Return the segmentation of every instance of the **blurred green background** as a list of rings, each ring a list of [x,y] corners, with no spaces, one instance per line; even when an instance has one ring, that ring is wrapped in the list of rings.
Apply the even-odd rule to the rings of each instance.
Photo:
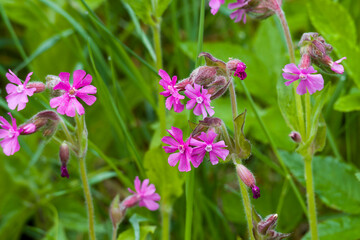
[[[91,0],[0,0],[0,55],[1,115],[5,116],[9,110],[5,99],[6,71],[11,68],[22,80],[30,70],[34,73],[31,79],[45,82],[46,75],[83,69],[93,76],[93,83],[98,89],[97,100],[93,106],[85,108],[90,141],[87,160],[96,213],[96,227],[98,239],[110,239],[112,226],[108,216],[108,207],[116,193],[123,199],[128,195],[127,187],[132,187],[134,176],[148,177],[156,186],[166,205],[172,209],[171,228],[171,239],[183,239],[185,216],[184,175],[168,165],[165,154],[158,148],[160,136],[156,110],[158,81],[152,33],[145,5],[151,1]],[[354,0],[284,0],[283,6],[295,44],[304,32],[319,32],[334,48],[333,59],[345,56],[345,75],[324,75],[326,84],[331,84],[331,94],[323,111],[328,131],[327,147],[314,159],[315,189],[317,198],[319,225],[321,239],[360,239],[360,184],[359,179],[360,113],[360,52],[359,48],[360,22],[360,1]],[[72,156],[68,167],[71,179],[60,178],[59,144],[52,139],[46,141],[39,132],[33,135],[20,137],[21,150],[9,158],[0,153],[0,239],[87,239],[87,219],[76,157]],[[289,60],[280,24],[274,16],[260,22],[249,18],[247,24],[235,23],[229,18],[230,11],[224,5],[216,16],[211,15],[206,1],[203,50],[225,61],[230,57],[242,59],[248,66],[246,84],[258,107],[261,115],[305,199],[302,159],[294,151],[295,145],[288,136],[290,130],[284,121],[278,106],[276,85],[281,79],[281,69]],[[240,84],[237,85],[239,111],[248,110],[244,133],[252,144],[252,155],[245,163],[255,174],[262,198],[251,201],[262,217],[272,213],[279,213],[278,231],[293,233],[290,239],[302,239],[308,230],[307,219],[284,175],[253,112]],[[192,239],[246,239],[246,222],[233,165],[229,163],[213,166],[207,160],[196,170],[195,201]],[[171,75],[177,75],[179,80],[188,77],[195,67],[200,6],[200,0],[164,1],[161,30],[164,69]],[[161,211],[151,212],[143,208],[134,208],[129,211],[119,230],[124,239],[133,239],[133,227],[140,223],[142,239],[161,239]],[[11,111],[20,124],[42,110],[49,109],[49,91],[31,97],[26,109],[20,112]],[[230,100],[227,94],[213,102],[216,117],[222,118],[228,126],[232,126]],[[180,114],[167,111],[167,127],[187,128],[187,110]],[[140,176],[135,160],[140,161],[147,175]],[[71,125],[74,119],[66,118]]]

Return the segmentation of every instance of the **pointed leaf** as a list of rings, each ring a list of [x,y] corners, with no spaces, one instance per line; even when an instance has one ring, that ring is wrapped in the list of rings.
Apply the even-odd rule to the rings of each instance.
[[[251,153],[251,146],[250,141],[246,139],[243,131],[244,129],[245,124],[246,110],[245,111],[237,116],[234,121],[235,121],[236,128],[235,137],[235,144],[236,152],[241,159],[246,159],[250,157]]]

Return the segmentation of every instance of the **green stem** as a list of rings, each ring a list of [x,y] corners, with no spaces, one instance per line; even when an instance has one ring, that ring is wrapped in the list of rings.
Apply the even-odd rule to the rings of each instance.
[[[166,240],[170,239],[170,219],[172,208],[173,207],[169,206],[164,202],[162,202],[161,205],[162,224],[162,240]]]
[[[313,182],[312,161],[312,157],[310,156],[306,156],[305,159],[305,172],[306,188],[308,204],[309,221],[310,227],[311,239],[313,240],[317,240],[318,238],[317,223],[317,217],[315,199],[314,187]]]
[[[252,230],[253,229],[252,218],[252,209],[249,195],[247,186],[246,186],[238,176],[239,186],[240,184],[240,189],[242,197],[245,210],[246,217],[248,225],[248,227],[250,238],[251,240],[255,240]]]
[[[186,209],[185,230],[185,240],[190,240],[192,235],[192,224],[193,216],[194,194],[195,171],[191,171],[187,173],[186,180],[186,185],[185,189],[186,193]],[[198,37],[197,52],[198,54],[202,51],[203,39],[204,24],[205,12],[205,0],[201,1],[200,13],[199,28]],[[197,68],[200,64],[202,62],[198,59],[196,59],[196,66]],[[189,120],[193,120],[195,117],[193,113],[191,113],[189,117]]]
[[[185,185],[186,191],[186,210],[185,229],[185,240],[191,240],[192,224],[193,214],[194,190],[195,172],[193,171],[191,171],[187,173],[186,178],[186,187]]]
[[[305,107],[306,123],[306,139],[308,139],[310,138],[311,126],[311,109],[310,94],[306,94],[305,97]]]
[[[112,236],[112,240],[116,240],[117,236],[117,227],[113,227]]]
[[[96,239],[95,232],[95,220],[94,218],[95,216],[93,203],[88,180],[86,170],[85,156],[79,158],[79,162],[81,178],[83,186],[86,202],[88,214],[89,226],[89,238],[90,240],[94,240]]]
[[[161,21],[160,19],[156,20],[158,21],[156,25],[152,27],[154,44],[154,48],[156,56],[156,66],[157,70],[159,70],[163,68],[162,58],[161,39]],[[165,105],[165,101],[164,97],[159,94],[163,91],[163,90],[162,86],[158,84],[158,108],[157,110],[160,123],[160,136],[164,136],[166,133],[166,116]]]
[[[307,209],[305,203],[302,198],[300,193],[295,184],[278,150],[267,128],[261,118],[259,114],[259,112],[244,82],[245,81],[240,81],[244,90],[246,96],[249,101],[257,119],[270,144],[270,145],[282,168],[285,174],[286,178],[288,178],[291,186],[305,214],[307,214]]]

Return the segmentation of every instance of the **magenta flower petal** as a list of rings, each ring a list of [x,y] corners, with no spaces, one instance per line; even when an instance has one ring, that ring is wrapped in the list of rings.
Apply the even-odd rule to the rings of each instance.
[[[123,202],[123,205],[128,208],[133,206],[137,204],[138,203],[140,207],[145,207],[152,211],[158,210],[159,206],[159,204],[155,201],[160,201],[160,198],[161,199],[159,194],[155,193],[156,189],[154,185],[152,184],[149,185],[149,179],[145,179],[142,184],[138,177],[136,177],[134,181],[135,188],[135,192],[129,188],[129,192],[133,194],[125,199]]]
[[[211,12],[214,16],[217,13],[222,3],[223,5],[225,2],[225,0],[210,0],[209,5],[210,9],[211,7]]]
[[[189,110],[193,108],[194,108],[194,114],[198,116],[202,115],[203,119],[207,116],[207,112],[211,116],[215,113],[210,105],[211,99],[210,101],[211,94],[208,94],[208,91],[201,86],[197,84],[194,83],[194,87],[192,87],[189,83],[185,88],[185,95],[190,99],[185,107]]]
[[[176,86],[177,77],[173,75],[172,81],[171,79],[167,72],[161,69],[159,71],[159,75],[162,79],[158,83],[163,87],[165,91],[161,92],[160,94],[167,98],[165,104],[166,108],[170,111],[173,106],[175,112],[182,112],[184,108],[184,106],[181,102],[180,100],[185,98],[183,97],[185,96],[180,95]]]
[[[311,66],[307,68],[298,68],[295,64],[291,63],[286,65],[283,70],[284,71],[283,76],[286,79],[291,81],[285,81],[285,85],[288,86],[293,82],[297,80],[301,80],[296,90],[297,94],[302,95],[306,93],[308,90],[309,94],[312,94],[323,89],[324,85],[324,81],[322,75],[320,74],[313,74],[317,72],[312,66]]]
[[[6,78],[11,82],[17,85],[22,85],[22,83],[18,77],[9,69],[9,72],[11,73],[6,73]]]
[[[331,64],[331,70],[339,74],[343,74],[344,72],[344,68],[340,63],[347,58],[345,57],[342,58],[336,61]]]
[[[86,76],[86,72],[82,70],[76,70],[73,74],[73,78],[74,80],[72,85],[69,84],[70,73],[62,72],[59,75],[61,82],[57,84],[54,88],[54,90],[60,89],[64,91],[63,95],[58,97],[52,98],[50,101],[50,106],[53,108],[57,108],[58,113],[71,117],[75,117],[76,111],[79,115],[83,115],[85,112],[84,108],[81,104],[77,99],[77,97],[84,101],[88,105],[92,105],[96,101],[96,97],[88,94],[96,94],[97,88],[89,84],[92,82],[92,76],[88,74]]]
[[[0,118],[0,123],[1,121],[0,127],[2,128],[0,132],[0,139],[4,139],[0,142],[0,144],[3,149],[4,154],[8,156],[12,155],[16,152],[19,151],[20,147],[18,140],[18,136],[24,131],[22,128],[18,128],[16,123],[16,119],[12,117],[11,113],[7,113],[10,115],[11,119],[11,125],[5,118],[1,117]]]

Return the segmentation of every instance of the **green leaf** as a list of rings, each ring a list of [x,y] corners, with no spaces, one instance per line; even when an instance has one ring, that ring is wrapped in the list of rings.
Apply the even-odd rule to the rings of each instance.
[[[313,153],[320,152],[324,149],[326,142],[326,124],[324,119],[322,115],[321,114],[320,119],[318,125],[317,133],[316,134],[314,140],[311,145],[312,151]]]
[[[150,25],[155,25],[155,23],[152,17],[152,1],[148,0],[122,0],[125,2],[133,9],[136,14],[145,24]]]
[[[343,112],[360,111],[360,92],[354,92],[356,93],[351,93],[348,95],[341,97],[336,101],[334,105],[334,109],[338,111]]]
[[[139,234],[140,232],[140,240],[145,240],[149,234],[153,234],[155,232],[156,226],[147,225],[145,226],[141,226],[140,229]],[[120,240],[132,240],[136,239],[134,233],[133,229],[129,229],[119,234],[119,235],[117,239]]]
[[[360,238],[360,215],[354,216],[345,216],[327,220],[323,222],[321,222],[318,226],[319,238],[322,240],[336,240],[341,239],[352,240],[356,240]],[[309,231],[302,239],[305,240],[310,240],[311,238]]]
[[[345,163],[339,161],[332,157],[322,157],[318,156],[313,158],[313,167],[315,192],[326,205],[334,209],[353,214],[357,214],[360,213],[360,185],[355,175],[359,170]],[[304,172],[304,164],[301,155],[294,153],[291,154],[283,151],[280,152],[285,162],[293,174],[301,184],[305,185]]]
[[[339,3],[329,0],[314,0],[312,1],[308,1],[307,7],[311,21],[315,27],[323,36],[328,43],[332,45],[336,53],[341,57],[345,56],[348,58],[342,63],[345,67],[345,71],[347,71],[354,80],[358,87],[360,87],[360,68],[358,67],[360,64],[360,49],[356,41],[357,40],[355,23],[348,11]]]
[[[298,122],[295,99],[295,94],[296,94],[293,89],[293,87],[286,86],[282,77],[278,79],[277,86],[278,101],[279,107],[283,117],[288,126],[294,131],[299,131],[299,122]]]
[[[235,138],[236,144],[235,142],[236,150],[237,153],[240,159],[246,159],[250,157],[251,153],[251,146],[250,141],[246,139],[243,131],[244,131],[245,122],[246,114],[246,109],[245,111],[237,116],[234,121],[236,127]]]
[[[161,147],[157,147],[146,152],[144,159],[144,165],[146,173],[149,178],[150,182],[156,186],[157,191],[161,197],[161,201],[166,203],[166,204],[170,205],[179,197],[183,194],[182,186],[185,180],[184,175],[180,175],[177,167],[172,167],[169,165],[167,160],[169,155],[165,153]]]
[[[355,174],[356,178],[360,181],[360,172],[359,172]]]
[[[155,13],[155,14],[157,17],[161,17],[165,11],[168,7],[172,0],[158,0],[154,1],[157,2],[157,7]]]
[[[144,235],[140,233],[140,227],[139,223],[142,222],[148,221],[148,219],[139,215],[135,214],[134,215],[133,214],[129,220],[131,224],[132,225],[134,230],[135,240],[140,240],[140,235]],[[143,238],[147,237],[145,236],[141,237]]]

